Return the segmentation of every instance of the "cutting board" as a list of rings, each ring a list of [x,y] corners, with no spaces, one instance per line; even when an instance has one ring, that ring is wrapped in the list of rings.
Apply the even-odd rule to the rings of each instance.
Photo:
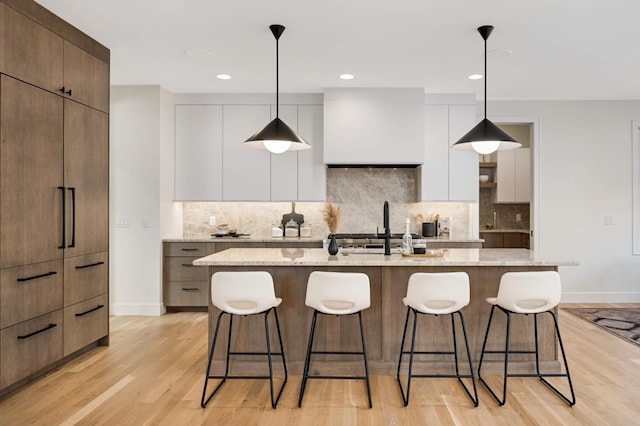
[[[291,220],[292,220],[298,224],[298,227],[302,224],[304,223],[304,215],[295,212],[295,202],[292,202],[292,210],[289,214],[284,214],[282,218],[282,225],[284,230],[285,225]]]

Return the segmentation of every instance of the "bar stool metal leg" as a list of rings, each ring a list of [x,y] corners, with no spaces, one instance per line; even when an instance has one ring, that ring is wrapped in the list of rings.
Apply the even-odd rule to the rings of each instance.
[[[535,347],[533,351],[512,351],[509,349],[510,329],[510,316],[515,313],[509,311],[498,305],[493,305],[491,311],[483,344],[481,356],[478,371],[478,377],[480,381],[500,406],[504,405],[506,401],[507,389],[507,377],[537,377],[547,386],[552,390],[566,403],[570,406],[574,405],[576,401],[568,365],[556,317],[552,311],[546,311],[541,313],[549,313],[553,319],[555,332],[558,339],[562,354],[565,373],[544,373],[540,372],[539,351],[538,318],[538,313],[533,314],[534,328],[534,335]],[[481,375],[481,370],[483,363],[485,354],[493,354],[502,354],[504,358],[503,389],[501,398],[495,393]],[[506,314],[505,347],[504,351],[492,351],[486,350],[486,346],[495,308],[497,307]],[[509,354],[531,354],[535,355],[535,362],[536,374],[525,374],[509,373],[508,368]],[[570,399],[562,393],[554,386],[546,380],[546,377],[566,377],[568,381],[571,397]]]
[[[400,355],[397,372],[397,380],[400,390],[402,399],[405,406],[409,403],[411,380],[413,378],[456,378],[474,405],[474,408],[478,406],[477,388],[475,383],[472,364],[464,319],[461,312],[457,311],[459,316],[464,338],[470,374],[461,374],[460,372],[454,316],[455,312],[445,315],[450,315],[452,327],[453,345],[453,351],[415,351],[415,344],[418,316],[419,312],[409,307],[406,316]],[[413,362],[415,354],[432,354],[453,355],[455,364],[455,374],[413,374]],[[404,351],[404,345],[410,310],[414,315],[414,319],[410,352]],[[409,364],[408,368],[406,394],[403,388],[400,374],[402,359],[402,355],[409,355]],[[462,379],[465,378],[470,378],[473,386],[473,395]],[[422,314],[425,315],[433,315],[431,314]]]
[[[361,336],[362,352],[336,351],[312,351],[317,317],[318,314],[328,315],[321,312],[314,310],[307,349],[299,398],[298,407],[301,407],[302,402],[308,379],[347,379],[366,380],[369,408],[372,408],[372,400],[371,396],[369,376],[363,325],[361,311],[357,312],[358,316]],[[321,375],[310,375],[309,372],[311,357],[312,354],[333,355],[363,355],[365,374],[364,376],[343,376]]]
[[[372,403],[370,386],[368,366],[366,355],[366,349],[364,335],[364,331],[362,318],[361,311],[359,311],[358,314],[360,329],[361,335],[362,349],[362,353],[364,362],[365,372],[365,377],[367,389],[369,408],[372,408]]]
[[[205,408],[208,403],[226,381],[228,379],[269,379],[270,387],[271,402],[272,408],[276,408],[288,378],[288,375],[279,323],[277,316],[277,312],[275,308],[271,308],[264,312],[264,320],[267,352],[235,352],[231,351],[232,330],[233,322],[233,315],[223,311],[219,314],[214,335],[212,346],[210,351],[205,380],[201,401],[201,407]],[[230,357],[233,355],[260,355],[267,356],[268,362],[269,374],[265,376],[263,375],[229,375]],[[219,330],[221,319],[224,314],[229,315],[229,326],[226,358],[224,375],[211,375],[210,372]],[[273,375],[273,355],[277,355],[281,356],[285,375],[284,380],[276,396],[274,392]],[[268,321],[268,315],[273,310],[280,347],[280,352],[272,352],[271,348]],[[210,379],[222,379],[211,394],[206,398],[207,384]]]

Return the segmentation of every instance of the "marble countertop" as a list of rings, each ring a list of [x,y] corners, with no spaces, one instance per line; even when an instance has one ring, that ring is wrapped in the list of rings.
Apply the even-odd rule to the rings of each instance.
[[[264,236],[255,236],[224,237],[202,236],[192,236],[190,237],[163,238],[162,242],[211,242],[220,243],[243,242],[254,242],[258,243],[271,242],[285,242],[294,244],[299,243],[317,242],[318,244],[322,244],[323,239],[318,237],[302,238],[303,237],[291,238],[275,238]]]
[[[307,238],[274,238],[263,236],[220,237],[206,236],[193,236],[181,238],[179,237],[173,238],[163,238],[162,242],[210,242],[221,243],[236,242],[240,241],[245,242],[285,242],[294,244],[299,243],[312,242],[316,242],[320,244],[323,242],[323,238],[314,236]],[[481,243],[485,241],[482,239],[447,239],[432,237],[422,237],[418,239],[435,242],[471,243]]]
[[[239,248],[226,250],[196,260],[192,263],[197,266],[347,266],[578,266],[578,262],[564,259],[542,257],[537,252],[524,249],[445,249],[443,257],[405,257],[400,254],[385,256],[381,254],[347,254],[339,253],[335,256],[330,256],[326,249],[264,248]]]
[[[509,232],[522,233],[529,234],[530,231],[526,229],[480,229],[479,233],[502,233]]]

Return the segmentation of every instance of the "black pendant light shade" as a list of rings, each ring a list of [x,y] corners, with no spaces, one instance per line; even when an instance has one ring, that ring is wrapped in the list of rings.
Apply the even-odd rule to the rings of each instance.
[[[307,142],[293,131],[290,127],[279,118],[279,75],[278,40],[286,28],[281,25],[271,25],[270,29],[276,40],[276,117],[262,129],[245,141],[243,145],[257,149],[266,149],[273,153],[281,153],[286,151],[299,150],[303,150],[312,148]]]
[[[454,144],[451,148],[459,150],[474,150],[481,154],[489,154],[497,150],[505,150],[518,148],[522,145],[486,118],[487,112],[487,40],[494,28],[493,26],[482,26],[477,29],[484,40],[485,47],[484,64],[484,119],[480,122]]]

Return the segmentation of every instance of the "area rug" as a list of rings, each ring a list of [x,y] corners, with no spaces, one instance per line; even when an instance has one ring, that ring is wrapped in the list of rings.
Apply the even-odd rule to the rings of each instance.
[[[640,346],[640,309],[632,308],[562,308],[565,310],[623,339]]]

